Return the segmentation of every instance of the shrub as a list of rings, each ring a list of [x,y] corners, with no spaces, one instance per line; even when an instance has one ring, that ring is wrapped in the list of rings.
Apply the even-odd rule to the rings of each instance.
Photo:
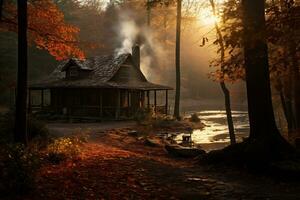
[[[175,127],[180,125],[180,122],[176,120],[172,117],[159,115],[157,116],[155,117],[157,118],[153,118],[152,121],[152,126],[155,128],[166,128]]]
[[[58,164],[62,161],[66,160],[68,158],[72,159],[78,156],[78,155],[81,151],[82,144],[86,142],[86,137],[82,136],[84,135],[78,135],[80,136],[75,136],[59,138],[54,140],[51,144],[48,145],[46,152],[46,156],[47,160],[53,164]]]
[[[0,194],[4,196],[13,196],[25,193],[34,187],[35,172],[40,165],[41,157],[40,151],[42,147],[46,147],[50,139],[48,130],[45,125],[41,122],[29,116],[28,121],[28,138],[30,142],[26,148],[21,144],[17,144],[13,143],[14,127],[14,112],[9,112],[4,114],[0,114]]]
[[[13,140],[14,122],[14,116],[10,111],[9,113],[1,114],[0,115],[0,143],[4,144],[11,143]]]
[[[45,139],[49,139],[49,131],[44,123],[40,121],[35,118],[31,117],[29,117],[28,120],[28,134],[29,140],[36,138]]]
[[[39,165],[40,161],[38,153],[28,149],[23,146],[25,145],[17,144],[11,144],[9,145],[1,145],[0,148],[0,189],[0,193],[4,196],[13,196],[23,194],[27,192],[34,187],[34,183],[35,173]]]
[[[136,120],[138,124],[148,123],[151,119],[153,114],[151,110],[151,109],[146,108],[146,110],[144,107],[143,109],[139,109],[135,114],[134,116],[135,122]]]
[[[7,112],[9,113],[1,114],[0,117],[0,143],[4,144],[13,142],[14,128],[14,113],[12,112]],[[31,116],[29,116],[28,119],[28,139],[31,140],[36,138],[40,139],[45,140],[45,141],[49,139],[49,132],[45,124],[40,121],[39,121]]]
[[[197,113],[193,113],[192,115],[191,113],[191,116],[189,120],[191,121],[189,122],[193,122],[196,123],[200,122],[200,119]]]

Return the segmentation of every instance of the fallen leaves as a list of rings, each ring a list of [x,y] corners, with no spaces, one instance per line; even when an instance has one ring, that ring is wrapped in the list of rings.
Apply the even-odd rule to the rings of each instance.
[[[155,198],[164,199],[171,197],[175,191],[170,190],[166,184],[162,189],[162,184],[153,173],[158,174],[158,179],[165,179],[165,169],[160,167],[167,165],[173,169],[171,159],[167,158],[157,158],[168,155],[160,148],[152,148],[144,146],[143,141],[138,140],[131,137],[127,137],[125,132],[112,131],[104,138],[100,138],[102,142],[97,142],[84,144],[84,148],[77,160],[68,160],[57,165],[47,165],[42,168],[39,173],[37,179],[38,190],[29,199],[38,199],[42,197],[44,199],[78,199],[79,197],[83,199],[151,199]],[[163,159],[169,159],[169,162],[165,160]]]
[[[223,171],[211,176],[207,172],[203,173],[203,169],[198,165],[193,165],[192,160],[177,160],[169,158],[162,147],[149,147],[144,145],[143,141],[127,135],[126,131],[118,130],[111,130],[91,142],[84,144],[83,150],[77,159],[67,160],[57,165],[46,165],[42,167],[36,179],[37,189],[27,199],[33,200],[38,199],[50,200],[55,199],[110,199],[114,200],[127,199],[140,199],[144,200],[151,199],[238,199],[254,199],[249,192],[250,190],[254,195],[261,194],[256,189],[266,187],[265,181],[260,183],[261,179],[252,189],[252,181],[249,185],[249,176],[243,176],[239,173],[233,176],[229,175],[232,180],[234,176],[238,181],[245,181],[234,185],[227,180],[223,182],[221,176],[226,176]],[[272,193],[278,190],[270,190]],[[263,193],[260,197],[266,197]],[[264,187],[255,187],[259,185]]]

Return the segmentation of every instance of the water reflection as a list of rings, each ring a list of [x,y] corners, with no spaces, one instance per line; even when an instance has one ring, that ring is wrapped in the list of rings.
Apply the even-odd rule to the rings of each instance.
[[[229,144],[230,140],[228,132],[227,120],[226,116],[226,112],[222,110],[211,110],[205,111],[197,112],[201,120],[205,125],[204,129],[201,130],[197,129],[193,131],[192,138],[195,144],[198,144],[208,151],[216,149],[222,148]],[[234,123],[235,128],[236,138],[239,143],[242,139],[248,137],[249,132],[249,128],[248,113],[244,111],[232,111],[232,115]],[[182,139],[183,134],[179,134],[176,138],[178,141]],[[188,112],[190,113],[186,113],[186,117],[189,117],[191,114],[196,112]]]

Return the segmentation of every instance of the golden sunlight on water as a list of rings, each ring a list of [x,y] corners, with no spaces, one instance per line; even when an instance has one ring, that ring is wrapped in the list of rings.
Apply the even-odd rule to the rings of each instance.
[[[228,145],[230,142],[228,131],[226,115],[225,111],[221,110],[212,110],[208,111],[202,111],[197,113],[201,121],[206,126],[201,130],[195,129],[192,134],[192,139],[194,144],[202,146],[206,150],[208,151],[221,148]],[[249,131],[248,113],[244,111],[232,111],[232,115],[234,122],[236,138],[239,143],[244,138],[248,137]],[[176,140],[179,141],[181,140],[184,133],[177,135]],[[188,117],[190,116],[190,113],[185,116]]]

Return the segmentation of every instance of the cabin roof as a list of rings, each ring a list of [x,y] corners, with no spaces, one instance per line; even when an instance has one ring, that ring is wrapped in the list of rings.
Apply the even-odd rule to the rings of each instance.
[[[61,62],[50,75],[40,80],[32,82],[29,87],[33,89],[50,88],[111,88],[130,89],[151,90],[168,89],[172,89],[171,87],[155,84],[148,81],[142,73],[140,69],[133,65],[133,67],[136,67],[143,78],[143,80],[139,81],[135,81],[119,82],[115,80],[111,80],[118,71],[123,63],[128,59],[132,59],[130,54],[123,54],[116,56],[112,55],[108,55],[98,56],[86,59],[83,61],[74,58]],[[65,79],[66,68],[71,64],[76,65],[82,70],[86,70],[91,71],[89,75],[85,77],[77,79]]]
[[[63,63],[62,62],[63,66],[61,69],[62,72],[67,70],[69,66],[70,66],[74,65],[79,67],[82,70],[93,70],[92,65],[91,66],[90,62],[86,62],[82,60],[76,58],[72,58],[68,60]]]

